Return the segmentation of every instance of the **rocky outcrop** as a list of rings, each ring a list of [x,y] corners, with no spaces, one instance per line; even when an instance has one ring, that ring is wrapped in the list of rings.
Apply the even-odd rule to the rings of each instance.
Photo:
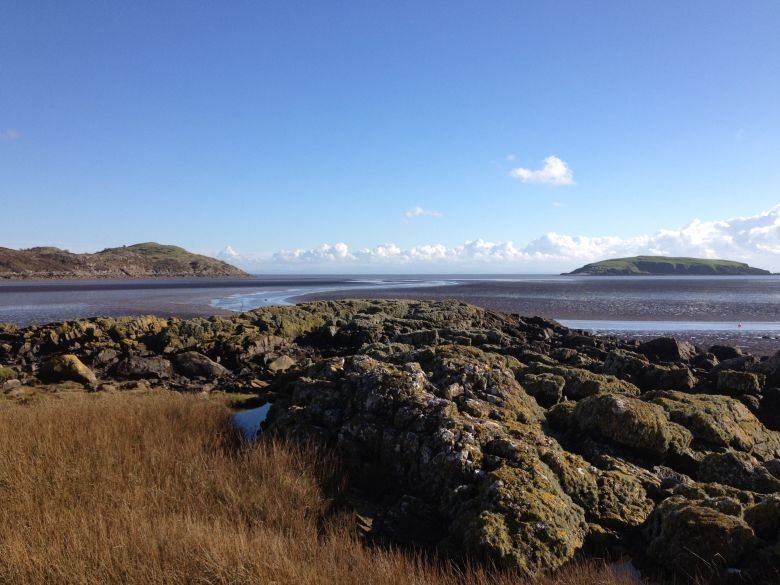
[[[631,556],[644,570],[677,577],[739,575],[745,582],[774,584],[780,551],[780,387],[780,355],[762,361],[719,346],[706,351],[666,338],[643,344],[586,335],[542,319],[500,314],[455,302],[341,301],[262,309],[229,317],[185,320],[153,318],[94,319],[21,329],[0,327],[0,364],[26,384],[73,377],[62,372],[82,372],[81,383],[113,382],[120,389],[138,379],[184,391],[217,389],[256,394],[255,402],[273,402],[262,434],[316,443],[338,454],[351,500],[360,501],[361,517],[371,517],[366,537],[482,559],[529,574],[559,567],[579,554]]]

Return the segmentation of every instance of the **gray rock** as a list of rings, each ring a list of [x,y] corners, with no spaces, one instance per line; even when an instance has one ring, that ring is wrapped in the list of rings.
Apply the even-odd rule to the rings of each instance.
[[[211,379],[221,378],[230,375],[230,371],[220,364],[212,360],[205,355],[195,351],[189,351],[180,354],[176,354],[173,359],[175,370],[180,374],[190,378],[201,377]]]

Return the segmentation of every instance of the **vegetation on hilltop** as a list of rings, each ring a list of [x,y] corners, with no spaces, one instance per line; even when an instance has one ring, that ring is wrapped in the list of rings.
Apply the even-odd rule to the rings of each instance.
[[[680,257],[652,256],[638,256],[606,260],[588,264],[567,274],[574,275],[614,276],[625,275],[770,275],[769,271],[752,267],[745,263],[727,260]]]
[[[192,253],[180,247],[149,242],[127,246],[108,248],[96,253],[77,254],[54,247],[38,247],[21,250],[16,250],[0,247],[0,278],[12,279],[31,278],[128,278],[151,277],[232,276],[246,276],[245,272],[222,261],[206,256]]]

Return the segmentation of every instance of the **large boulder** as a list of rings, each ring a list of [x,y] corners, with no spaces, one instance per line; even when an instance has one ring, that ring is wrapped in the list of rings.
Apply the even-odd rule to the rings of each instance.
[[[604,500],[603,515],[594,507],[594,520],[609,515],[618,524],[625,498],[636,500],[636,489],[621,489],[622,479],[609,477],[604,483],[608,496],[600,497],[599,479],[602,474],[576,455],[568,454],[543,431],[543,411],[516,381],[509,361],[500,356],[487,357],[473,347],[444,346],[417,356],[423,363],[390,364],[362,355],[346,360],[343,369],[309,367],[306,373],[324,378],[302,378],[291,384],[275,403],[266,422],[266,433],[300,437],[335,446],[354,480],[372,485],[368,493],[386,500],[403,494],[415,497],[440,514],[451,543],[472,554],[487,557],[495,563],[529,573],[559,566],[572,558],[583,545],[588,529],[584,504]]]
[[[758,537],[771,542],[780,540],[780,496],[776,495],[767,498],[744,511],[744,520],[751,526]]]
[[[149,357],[140,357],[132,356],[124,358],[120,361],[112,368],[111,373],[115,376],[122,378],[135,379],[157,379],[162,380],[170,378],[173,373],[173,368],[171,362],[164,358],[159,356]]]
[[[190,378],[201,377],[211,379],[221,378],[229,375],[230,371],[220,364],[212,360],[205,355],[195,351],[189,351],[174,355],[174,366],[176,371],[180,374]]]
[[[53,383],[67,381],[72,381],[80,383],[86,386],[93,386],[97,384],[97,379],[94,373],[85,365],[81,361],[77,356],[70,354],[55,356],[43,363],[39,369],[38,376],[42,381]]]
[[[765,375],[767,385],[774,387],[780,387],[780,351],[778,351],[766,360],[747,366],[749,370]]]
[[[780,479],[776,478],[765,466],[746,453],[729,451],[724,453],[711,453],[704,457],[698,470],[698,480],[706,482],[716,482],[742,489],[763,493],[773,493],[780,492]]]
[[[651,361],[666,362],[687,362],[697,354],[696,349],[692,344],[669,337],[661,337],[643,343],[637,348],[638,352],[648,357]]]
[[[719,450],[729,448],[750,453],[761,461],[766,461],[780,456],[780,433],[768,429],[740,402],[732,398],[720,395],[699,394],[695,395],[676,391],[661,391],[646,394],[642,397],[663,408],[668,414],[672,421],[687,428],[693,434],[693,447],[704,451]]]
[[[520,374],[519,378],[523,384],[526,376],[536,374],[550,374],[564,379],[565,383],[562,394],[568,399],[578,400],[593,395],[607,393],[637,396],[641,392],[635,385],[628,381],[619,379],[614,376],[596,373],[584,369],[562,366],[551,366],[537,363]]]
[[[718,372],[717,377],[717,391],[722,394],[739,397],[746,394],[751,395],[760,395],[762,391],[765,381],[765,375],[754,372],[742,372],[730,370],[723,370]]]
[[[756,545],[756,538],[752,529],[745,521],[704,505],[700,502],[690,502],[675,496],[659,504],[652,513],[645,528],[645,534],[648,542],[646,556],[652,568],[674,573],[680,577],[692,580],[701,577],[713,577],[722,574],[726,568],[737,566],[743,558]]]
[[[673,447],[678,450],[684,449],[691,440],[690,434],[683,429],[669,422],[667,415],[661,407],[630,396],[609,394],[591,396],[578,402],[574,410],[574,417],[579,428],[584,433],[607,440],[627,448],[636,449],[661,459]]]

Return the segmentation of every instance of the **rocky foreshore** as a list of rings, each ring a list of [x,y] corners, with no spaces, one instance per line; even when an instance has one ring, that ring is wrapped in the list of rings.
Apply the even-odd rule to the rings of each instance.
[[[763,360],[724,345],[703,349],[667,337],[641,342],[594,337],[547,320],[492,312],[456,302],[378,301],[328,301],[204,319],[99,318],[18,329],[0,325],[0,389],[11,397],[26,387],[71,381],[96,391],[148,385],[183,391],[221,390],[247,393],[272,404],[263,434],[312,441],[336,452],[348,476],[352,502],[360,502],[361,524],[370,539],[434,548],[444,554],[466,555],[530,573],[557,568],[581,554],[612,558],[627,556],[648,575],[688,579],[699,575],[734,583],[777,583],[780,578],[780,352]]]

